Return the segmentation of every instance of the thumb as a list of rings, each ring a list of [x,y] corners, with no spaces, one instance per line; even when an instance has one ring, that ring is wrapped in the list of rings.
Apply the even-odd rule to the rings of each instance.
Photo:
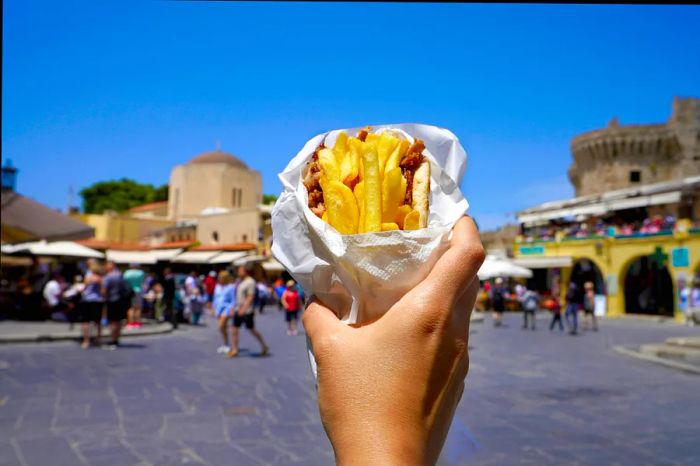
[[[334,311],[324,305],[314,298],[307,307],[302,317],[303,326],[312,343],[344,326],[338,318]]]

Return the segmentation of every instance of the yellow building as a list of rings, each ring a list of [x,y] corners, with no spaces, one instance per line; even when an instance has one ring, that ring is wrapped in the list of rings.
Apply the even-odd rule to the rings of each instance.
[[[679,212],[679,204],[688,205],[683,211],[693,214],[700,204],[700,176],[613,191],[545,204],[517,213],[522,230],[514,245],[515,263],[532,269],[535,274],[529,285],[540,290],[549,289],[563,300],[571,280],[580,285],[589,280],[594,283],[601,311],[610,316],[634,313],[648,314],[681,318],[680,290],[700,277],[700,225],[691,218],[661,217],[660,212]],[[642,228],[630,231],[634,216],[641,219]],[[630,222],[621,227],[621,221]]]
[[[175,222],[166,218],[152,217],[148,218],[132,216],[130,211],[125,214],[108,213],[100,214],[90,214],[74,213],[70,216],[94,228],[95,233],[93,239],[101,241],[105,241],[121,243],[136,243],[143,242],[156,232],[175,224]]]

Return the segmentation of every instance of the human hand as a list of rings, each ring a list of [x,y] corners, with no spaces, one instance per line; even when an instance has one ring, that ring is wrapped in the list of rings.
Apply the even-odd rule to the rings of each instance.
[[[470,317],[479,287],[476,274],[486,256],[475,225],[470,217],[464,217],[455,224],[449,248],[437,262],[426,279],[410,291],[381,317],[373,322],[353,327],[341,323],[335,313],[317,301],[310,304],[303,316],[303,323],[312,345],[317,365],[319,406],[322,421],[333,446],[338,464],[409,465],[434,464],[439,456],[458,402],[461,398],[468,369],[468,337]]]

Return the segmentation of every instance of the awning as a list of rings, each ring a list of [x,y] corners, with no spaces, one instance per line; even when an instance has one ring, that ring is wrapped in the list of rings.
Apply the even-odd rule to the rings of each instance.
[[[517,214],[518,221],[528,226],[559,218],[593,215],[601,215],[607,212],[656,205],[674,204],[680,202],[683,193],[698,189],[700,185],[700,176],[695,176],[664,182],[626,188],[564,200],[545,203],[533,208],[523,210]]]
[[[228,264],[232,263],[236,260],[241,258],[247,255],[247,253],[242,251],[238,251],[236,252],[222,252],[209,260],[208,264]]]
[[[152,255],[152,251],[142,251],[114,250],[108,249],[105,253],[107,260],[120,264],[155,264],[158,260]]]
[[[172,249],[154,249],[149,251],[152,256],[158,261],[166,261],[170,260],[182,252],[184,250],[181,248],[176,248]]]
[[[102,258],[105,256],[98,251],[94,250],[71,241],[57,241],[53,242],[39,241],[31,242],[9,245],[2,245],[2,253],[8,254],[28,255],[50,257],[66,257],[89,258]]]
[[[493,255],[488,255],[484,261],[478,272],[478,276],[480,280],[485,280],[497,277],[510,277],[531,278],[533,275],[532,271],[516,264],[512,261],[510,259]]]
[[[239,265],[243,265],[249,262],[261,262],[265,261],[270,258],[266,257],[268,256],[256,255],[249,255],[238,259],[234,261],[234,265],[239,266]]]
[[[608,203],[609,209],[612,210],[621,210],[633,208],[676,203],[681,200],[682,191],[675,191],[673,192],[665,193],[618,200]]]
[[[580,215],[604,215],[608,210],[603,203],[553,210],[545,212],[529,214],[524,214],[518,217],[519,221],[526,224],[536,222],[568,217],[574,217]]]
[[[514,259],[514,263],[518,265],[529,269],[548,268],[560,268],[571,267],[573,263],[573,260],[571,256],[545,256],[541,257],[521,257]]]
[[[269,260],[262,263],[262,266],[265,271],[272,272],[281,272],[285,270],[285,267],[280,263],[276,260],[272,258],[269,259]]]
[[[203,264],[207,264],[213,258],[222,251],[187,251],[173,258],[170,262],[180,263]]]

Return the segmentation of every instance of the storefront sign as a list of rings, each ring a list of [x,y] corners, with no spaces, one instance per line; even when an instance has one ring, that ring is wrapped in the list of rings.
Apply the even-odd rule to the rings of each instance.
[[[521,255],[543,255],[545,251],[545,250],[544,246],[537,245],[535,246],[520,246],[519,250]]]
[[[688,248],[672,248],[672,267],[689,267],[689,252]]]

